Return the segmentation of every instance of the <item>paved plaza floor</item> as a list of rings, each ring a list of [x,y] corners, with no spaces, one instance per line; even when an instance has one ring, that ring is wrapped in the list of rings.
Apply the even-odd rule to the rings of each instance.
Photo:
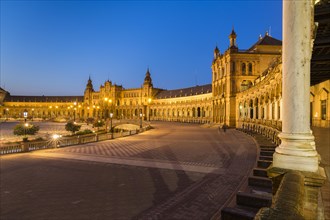
[[[220,208],[226,206],[230,197],[234,195],[248,176],[256,161],[257,149],[255,142],[251,137],[233,129],[229,129],[226,133],[216,128],[208,128],[204,126],[178,123],[153,122],[154,129],[134,136],[89,144],[10,155],[1,156],[0,161],[0,220],[11,219],[112,219],[116,220],[127,219],[208,219]],[[318,146],[318,140],[322,140],[324,144],[328,144],[325,133],[330,130],[314,130],[318,150],[322,157],[321,165],[329,167],[329,148]],[[329,204],[325,199],[325,211],[328,211]],[[327,193],[325,186],[322,193]]]
[[[0,219],[208,219],[220,208],[225,205],[227,201],[237,190],[255,165],[257,149],[253,138],[234,130],[228,129],[226,133],[216,128],[207,128],[197,125],[174,123],[153,123],[154,129],[141,134],[119,139],[55,149],[38,151],[13,155],[6,155],[1,157],[1,212]]]

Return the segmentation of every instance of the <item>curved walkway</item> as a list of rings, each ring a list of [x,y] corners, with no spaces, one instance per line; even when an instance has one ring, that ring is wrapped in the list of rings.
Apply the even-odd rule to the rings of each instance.
[[[220,209],[237,190],[255,165],[257,148],[254,141],[251,137],[230,129],[225,132],[216,128],[204,128],[197,125],[159,122],[151,124],[156,128],[139,135],[113,140],[69,147],[1,157],[1,192],[0,219],[200,219],[209,219],[216,211]]]

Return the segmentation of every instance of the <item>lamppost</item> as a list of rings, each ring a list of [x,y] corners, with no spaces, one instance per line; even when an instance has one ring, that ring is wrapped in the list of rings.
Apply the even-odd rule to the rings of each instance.
[[[32,120],[33,122],[34,112],[34,108],[32,108]]]
[[[74,104],[74,121],[75,123],[76,115],[76,108],[77,102],[72,103]]]
[[[140,113],[140,128],[142,128],[142,113]]]
[[[110,113],[110,127],[109,132],[112,133],[112,123],[113,113]]]
[[[108,100],[107,96],[106,98],[105,96],[103,105],[103,109],[102,113],[103,111],[102,118],[104,115],[104,120],[108,119],[107,118],[108,110],[107,106]]]
[[[26,123],[28,114],[27,110],[25,109],[23,113],[24,119],[25,124]]]
[[[150,121],[150,104],[152,100],[150,97],[148,100],[148,119],[147,117],[148,121]]]
[[[55,134],[52,136],[54,143],[54,148],[57,148],[59,145],[59,138],[63,137],[62,136],[62,135]]]
[[[112,100],[113,99],[109,99],[109,102],[108,100],[110,107],[110,111],[113,116]]]
[[[24,136],[23,141],[27,141],[26,133],[26,129],[29,125],[29,124],[25,122],[24,125]]]

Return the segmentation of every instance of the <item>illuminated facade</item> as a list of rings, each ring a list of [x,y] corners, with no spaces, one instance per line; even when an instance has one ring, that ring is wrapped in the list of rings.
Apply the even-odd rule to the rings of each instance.
[[[233,127],[240,127],[244,124],[253,123],[266,125],[271,128],[281,131],[282,112],[281,108],[282,102],[282,71],[281,56],[282,42],[272,37],[267,33],[248,49],[244,50],[239,49],[236,42],[237,35],[233,29],[229,36],[229,48],[222,54],[216,46],[214,53],[214,58],[211,66],[212,72],[212,84],[172,90],[165,90],[154,87],[149,69],[147,71],[142,85],[138,88],[130,88],[126,89],[121,85],[117,85],[108,80],[96,92],[89,77],[83,96],[12,96],[1,88],[0,95],[0,115],[2,119],[17,118],[23,118],[23,112],[28,111],[28,118],[36,120],[41,119],[74,120],[83,121],[89,118],[102,119],[106,120],[110,117],[117,119],[135,119],[142,118],[146,120],[178,121],[182,122],[224,124]],[[330,127],[329,98],[329,80],[311,87],[311,113],[313,126]]]

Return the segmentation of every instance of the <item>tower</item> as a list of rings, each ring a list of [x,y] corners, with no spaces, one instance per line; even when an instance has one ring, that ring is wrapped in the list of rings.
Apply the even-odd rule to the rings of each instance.
[[[234,30],[234,29],[233,27],[232,31],[229,36],[230,44],[229,48],[231,50],[229,51],[236,52],[238,51],[237,43],[236,42],[236,38],[237,36]]]
[[[214,50],[214,59],[215,59],[220,56],[220,52],[217,46],[216,46]]]
[[[92,94],[94,91],[92,81],[90,77],[90,75],[86,86],[86,88],[84,94],[84,102],[87,103],[88,107],[91,103],[92,99]]]
[[[153,86],[151,76],[149,69],[148,67],[145,77],[143,86],[144,84],[144,86],[148,86],[152,87]]]

